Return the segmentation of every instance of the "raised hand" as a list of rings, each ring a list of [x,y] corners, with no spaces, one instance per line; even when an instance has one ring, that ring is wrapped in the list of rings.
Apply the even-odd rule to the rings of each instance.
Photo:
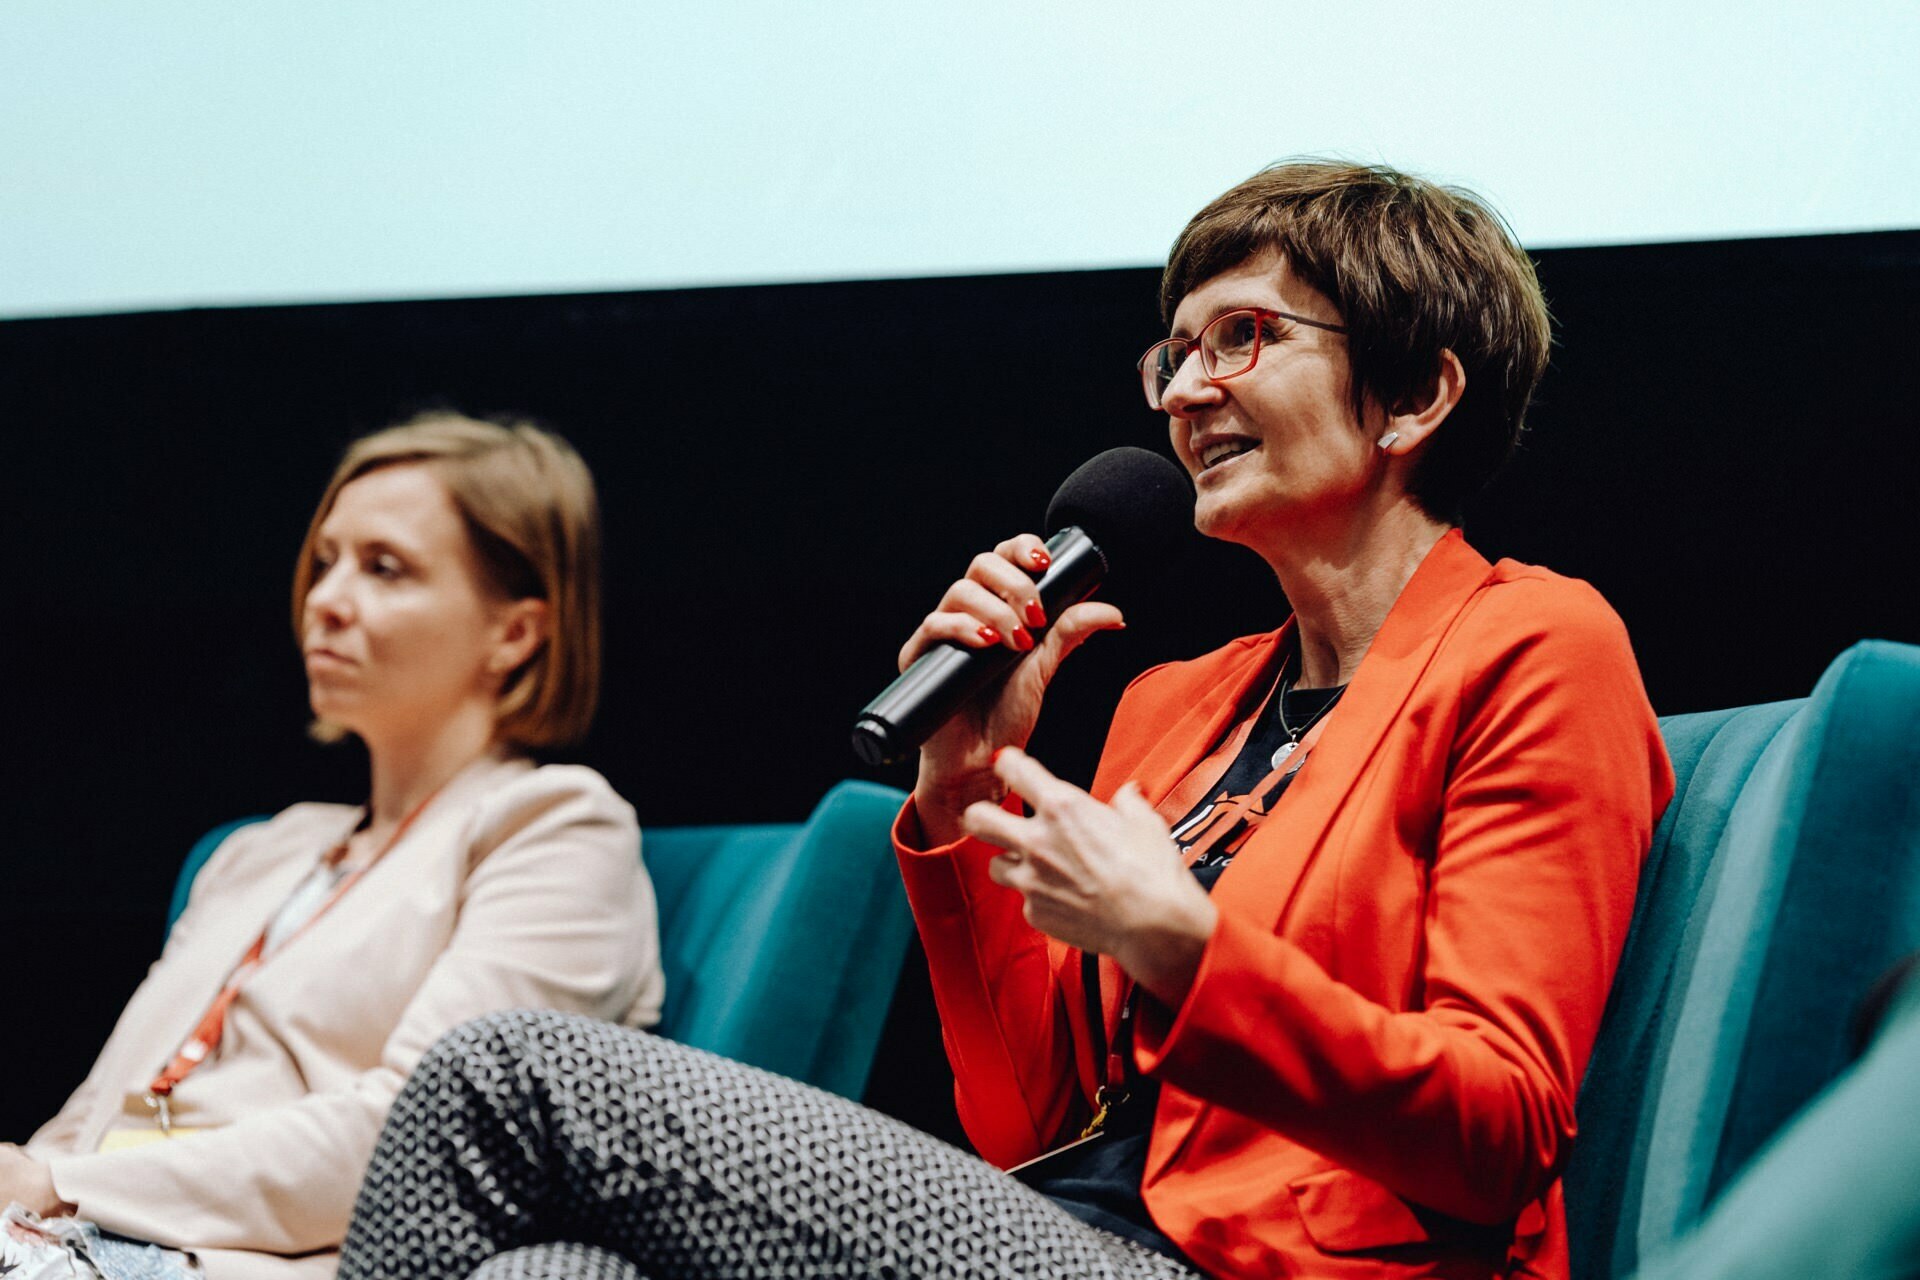
[[[994,761],[995,774],[1033,809],[1030,817],[1021,817],[985,800],[971,805],[962,816],[967,832],[1007,851],[988,866],[993,881],[1022,893],[1027,920],[1038,929],[1075,947],[1112,956],[1129,974],[1170,1007],[1177,1007],[1189,988],[1217,919],[1217,910],[1183,861],[1164,821],[1131,782],[1122,787],[1109,805],[1059,778],[1021,750],[1006,749]]]

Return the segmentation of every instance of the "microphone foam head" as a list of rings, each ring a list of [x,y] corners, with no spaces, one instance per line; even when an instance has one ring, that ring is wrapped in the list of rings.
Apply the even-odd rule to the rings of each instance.
[[[1108,561],[1110,583],[1116,569],[1132,579],[1143,569],[1163,562],[1190,548],[1196,537],[1193,527],[1194,494],[1186,474],[1167,458],[1143,448],[1126,446],[1103,451],[1077,468],[1061,485],[1047,508],[1045,528],[1049,536],[1072,524],[1085,530]]]

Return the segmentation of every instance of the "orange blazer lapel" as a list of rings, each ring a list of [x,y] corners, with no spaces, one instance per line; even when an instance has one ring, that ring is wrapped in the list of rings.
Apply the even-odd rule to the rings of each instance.
[[[1242,716],[1252,712],[1265,692],[1275,658],[1292,631],[1291,618],[1276,632],[1242,639],[1226,649],[1194,661],[1192,673],[1176,692],[1180,700],[1171,721],[1141,724],[1142,733],[1112,734],[1092,789],[1093,794],[1106,801],[1128,779],[1138,784],[1148,802],[1157,808]],[[1184,815],[1172,815],[1170,823]]]
[[[1321,845],[1342,802],[1354,791],[1370,760],[1469,599],[1485,581],[1491,567],[1454,529],[1445,535],[1427,555],[1394,604],[1334,713],[1327,717],[1321,739],[1289,787],[1274,820],[1261,826],[1219,879],[1214,895],[1224,910],[1239,907],[1278,928],[1301,877]]]
[[[1469,599],[1484,582],[1492,567],[1453,529],[1438,542],[1403,589],[1308,760],[1287,791],[1278,820],[1263,824],[1224,873],[1213,892],[1222,907],[1256,915],[1277,929],[1300,878],[1320,846],[1333,819]],[[1139,701],[1117,722],[1091,791],[1106,800],[1127,780],[1135,781],[1156,808],[1265,693],[1278,655],[1292,636],[1292,618],[1274,633],[1243,638],[1214,653],[1173,667],[1171,688],[1143,679]],[[1054,960],[1069,999],[1070,1022],[1084,1024],[1086,1005],[1076,955],[1065,944],[1053,943]],[[1101,959],[1105,1040],[1117,1025],[1121,987],[1113,961]],[[1079,1064],[1083,1080],[1098,1085],[1085,1060]]]

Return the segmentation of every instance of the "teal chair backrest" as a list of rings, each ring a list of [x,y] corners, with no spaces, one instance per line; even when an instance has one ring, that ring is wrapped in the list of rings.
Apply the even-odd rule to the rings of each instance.
[[[913,929],[891,846],[890,825],[906,796],[899,791],[863,782],[843,782],[827,794],[804,824],[781,826],[650,828],[643,832],[643,854],[654,883],[660,910],[667,995],[659,1032],[680,1041],[857,1098],[863,1090]]]
[[[1655,834],[1625,950],[1579,1101],[1580,1133],[1565,1177],[1576,1279],[1614,1280],[1685,1232],[1769,1136],[1845,1066],[1848,1011],[1875,976],[1920,939],[1920,648],[1867,641],[1839,657],[1806,700],[1669,718],[1661,722],[1677,775],[1676,795]]]
[[[866,782],[843,782],[827,793],[804,824],[649,828],[642,832],[642,852],[658,901],[667,992],[659,1034],[857,1099],[865,1087],[913,929],[891,847],[890,826],[906,795]],[[194,876],[225,837],[258,817],[215,827],[194,846],[177,878],[168,926],[184,909]]]

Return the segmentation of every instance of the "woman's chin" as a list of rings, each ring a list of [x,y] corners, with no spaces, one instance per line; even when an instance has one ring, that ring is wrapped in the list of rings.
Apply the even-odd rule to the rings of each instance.
[[[355,700],[316,688],[310,688],[309,709],[316,723],[325,725],[341,734],[358,732]]]
[[[1194,519],[1195,530],[1203,536],[1220,541],[1239,544],[1244,543],[1243,530],[1247,523],[1244,512],[1231,503],[1214,501],[1210,502],[1204,499],[1196,504]]]

